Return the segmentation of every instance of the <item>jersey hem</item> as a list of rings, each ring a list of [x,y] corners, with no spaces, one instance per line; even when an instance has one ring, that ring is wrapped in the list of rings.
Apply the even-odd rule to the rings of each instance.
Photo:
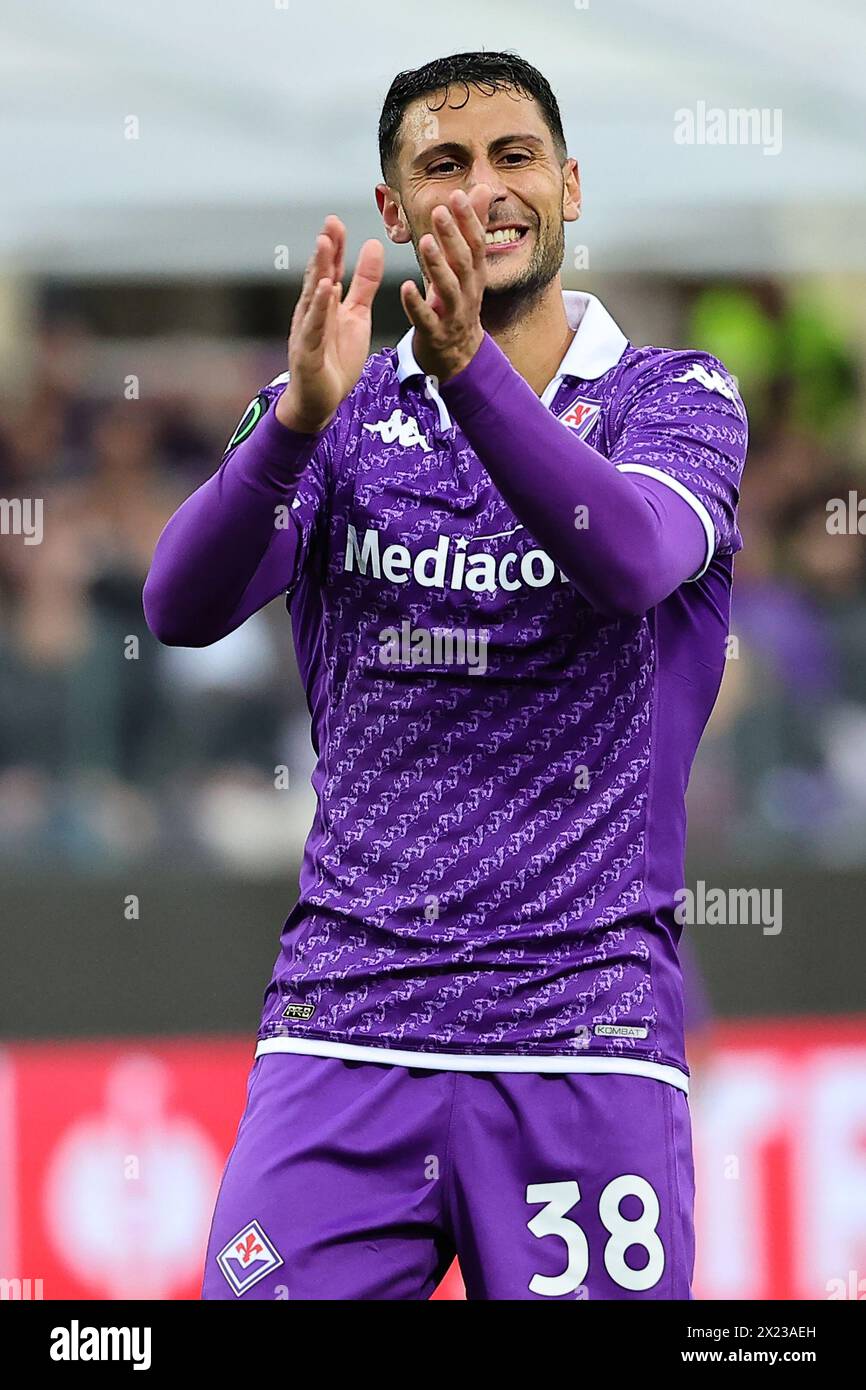
[[[330,1057],[353,1061],[365,1061],[432,1070],[491,1072],[626,1074],[651,1078],[671,1085],[689,1095],[689,1078],[678,1067],[645,1059],[591,1055],[574,1056],[534,1054],[449,1054],[337,1042],[296,1036],[259,1039],[255,1052],[256,1057],[273,1053],[284,1053]]]

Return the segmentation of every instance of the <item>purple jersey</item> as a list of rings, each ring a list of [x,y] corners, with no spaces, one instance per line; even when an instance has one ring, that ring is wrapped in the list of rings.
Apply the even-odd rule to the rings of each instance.
[[[741,548],[735,510],[746,445],[746,417],[733,381],[719,361],[701,353],[633,347],[593,296],[567,291],[563,299],[576,336],[541,402],[569,428],[622,470],[655,478],[687,500],[705,527],[707,561],[698,575],[643,615],[611,617],[594,610],[509,508],[447,407],[449,382],[438,391],[413,360],[410,331],[396,348],[374,355],[315,450],[287,516],[300,535],[294,574],[286,577],[295,647],[312,717],[317,813],[305,849],[297,904],[289,915],[265,1003],[257,1052],[284,1051],[387,1060],[435,1068],[632,1072],[687,1087],[674,894],[684,884],[685,790],[691,762],[717,693],[723,668],[734,552]],[[268,408],[285,386],[280,378],[259,399]]]

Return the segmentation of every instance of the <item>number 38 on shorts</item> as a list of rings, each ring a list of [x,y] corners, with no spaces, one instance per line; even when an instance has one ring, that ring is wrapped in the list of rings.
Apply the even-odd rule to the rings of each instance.
[[[610,1180],[601,1192],[591,1223],[582,1223],[581,1190],[577,1180],[529,1184],[526,1189],[526,1202],[531,1205],[540,1204],[541,1208],[527,1223],[529,1231],[540,1240],[556,1236],[564,1247],[564,1267],[557,1274],[535,1273],[529,1283],[529,1289],[533,1294],[551,1297],[587,1297],[586,1283],[592,1260],[601,1260],[611,1280],[621,1288],[633,1292],[646,1292],[657,1284],[665,1271],[665,1251],[658,1232],[660,1205],[657,1193],[647,1179],[635,1174],[624,1174]],[[597,1229],[599,1224],[606,1236],[601,1249],[591,1251],[585,1224]],[[638,1215],[631,1215],[631,1208],[637,1208]]]

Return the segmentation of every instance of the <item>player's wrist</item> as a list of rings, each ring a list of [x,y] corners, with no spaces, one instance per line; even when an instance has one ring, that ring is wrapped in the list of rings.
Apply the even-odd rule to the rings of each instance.
[[[455,378],[469,366],[477,354],[484,340],[484,330],[479,328],[478,332],[472,335],[465,344],[452,353],[444,354],[438,375],[440,384],[446,384]]]
[[[323,415],[321,411],[305,410],[302,404],[291,398],[284,392],[276,402],[275,415],[280,424],[296,433],[315,434],[323,432],[333,418],[335,411]]]
[[[441,380],[441,385],[456,399],[457,395],[467,390],[471,390],[477,383],[487,380],[492,373],[496,373],[501,365],[500,357],[507,363],[494,341],[487,333],[482,331],[481,338],[471,355],[464,356],[460,370]]]

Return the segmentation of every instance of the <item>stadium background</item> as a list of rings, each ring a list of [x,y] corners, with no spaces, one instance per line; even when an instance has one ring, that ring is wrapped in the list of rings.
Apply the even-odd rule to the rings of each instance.
[[[375,124],[390,77],[441,52],[513,47],[545,71],[560,99],[569,147],[581,163],[586,211],[568,233],[564,284],[598,293],[634,341],[709,348],[737,374],[752,424],[732,627],[736,641],[691,785],[688,883],[783,892],[783,929],[698,925],[691,929],[688,982],[699,1192],[698,1297],[866,1297],[866,610],[865,535],[828,530],[827,501],[866,496],[866,162],[862,66],[866,19],[854,0],[694,6],[681,0],[455,4],[192,1],[141,6],[33,1],[0,23],[3,201],[0,217],[0,498],[43,500],[43,539],[32,545],[8,523],[0,537],[0,1274],[3,1296],[194,1298],[215,1185],[239,1115],[260,999],[293,896],[311,806],[308,722],[280,602],[208,651],[161,650],[143,625],[139,594],[156,536],[177,502],[213,470],[235,422],[258,387],[284,368],[284,333],[312,236],[328,210],[347,221],[351,251],[377,230]],[[701,106],[781,114],[781,145],[677,143],[677,112]],[[388,282],[376,307],[374,348],[405,330],[395,286],[415,268],[405,248],[387,248]]]

